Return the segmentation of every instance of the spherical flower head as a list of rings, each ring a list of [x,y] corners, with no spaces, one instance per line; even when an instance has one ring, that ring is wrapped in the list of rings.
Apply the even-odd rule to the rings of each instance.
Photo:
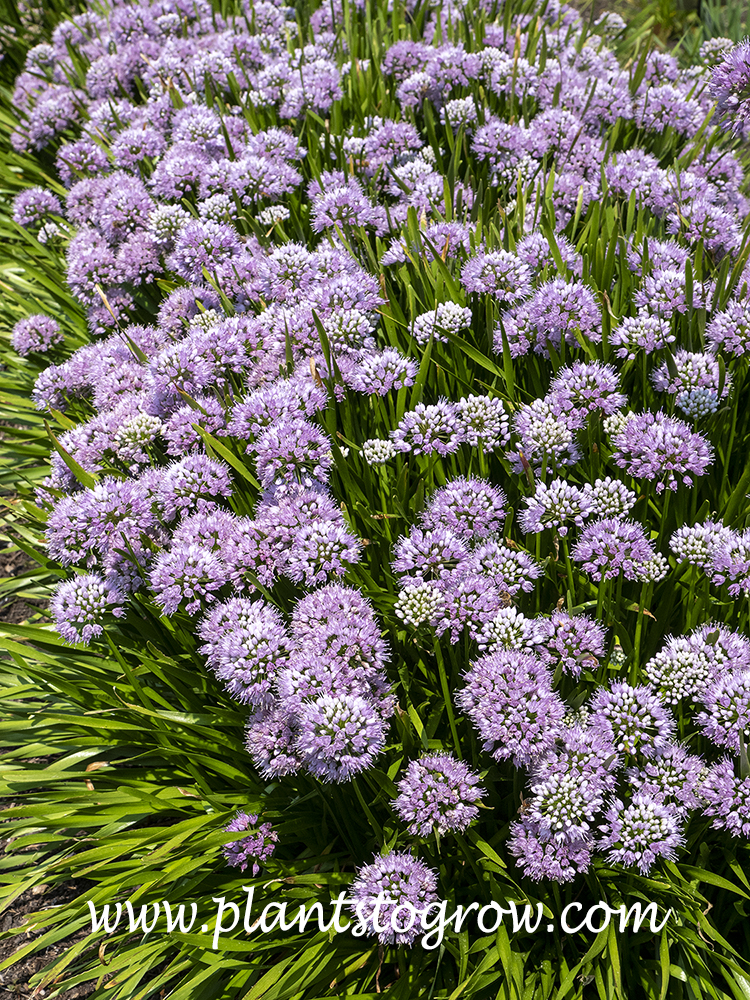
[[[498,397],[470,395],[460,399],[456,405],[456,414],[460,429],[460,438],[472,447],[480,448],[485,452],[491,452],[499,448],[506,448],[510,441],[510,423],[502,400]]]
[[[588,871],[592,858],[591,846],[587,841],[581,840],[572,843],[560,842],[542,833],[537,823],[526,816],[511,824],[508,850],[517,859],[517,863],[525,875],[535,881],[547,879],[560,883],[570,882],[579,874]]]
[[[599,849],[605,851],[609,863],[635,867],[644,875],[649,873],[659,857],[673,862],[677,856],[677,849],[684,844],[684,837],[681,832],[682,820],[680,812],[672,806],[657,802],[642,793],[636,793],[628,806],[615,798],[605,813],[605,820],[601,827],[597,845]]]
[[[394,606],[394,614],[406,624],[414,628],[426,625],[436,626],[443,615],[446,599],[442,592],[434,581],[426,581],[418,584],[408,584],[401,588]]]
[[[727,304],[724,310],[714,313],[706,329],[706,339],[712,351],[716,352],[720,350],[735,356],[743,356],[750,351],[750,302],[747,298],[740,300],[733,298]]]
[[[458,537],[468,541],[481,538],[501,530],[506,516],[506,499],[502,491],[485,480],[462,477],[454,479],[434,492],[420,518],[422,524],[429,529],[444,527],[451,531]]]
[[[408,826],[409,832],[415,836],[428,837],[435,830],[440,837],[452,831],[464,832],[479,813],[477,805],[485,793],[480,786],[480,778],[464,763],[448,753],[434,753],[410,762],[405,775],[397,782],[398,795],[393,804],[394,811]]]
[[[415,409],[406,413],[395,430],[391,432],[391,437],[397,449],[404,452],[412,451],[416,454],[436,454],[443,456],[454,453],[463,440],[460,426],[457,419],[456,404],[441,399],[437,404],[429,405],[418,403]]]
[[[731,672],[719,678],[702,694],[701,700],[706,709],[696,714],[695,721],[704,733],[715,745],[740,753],[740,740],[746,740],[750,724],[750,670]]]
[[[529,820],[538,825],[539,833],[544,837],[571,844],[588,837],[595,817],[604,802],[605,786],[599,782],[582,780],[581,775],[574,769],[569,771],[555,772],[533,784],[531,788],[532,796],[526,807]]]
[[[157,604],[165,615],[174,615],[183,604],[188,615],[196,614],[202,607],[204,601],[209,602],[215,599],[215,593],[228,582],[230,574],[222,559],[208,548],[197,544],[177,545],[172,551],[163,550],[159,554],[150,572],[149,581]]]
[[[393,441],[386,439],[370,439],[363,442],[361,450],[362,456],[368,465],[383,465],[392,460],[399,451]]]
[[[325,483],[332,465],[331,442],[327,435],[309,421],[301,418],[288,417],[280,419],[262,432],[254,446],[258,475],[264,487],[279,481],[290,483],[303,482],[308,478]]]
[[[536,470],[540,468],[545,461],[550,468],[575,464],[581,458],[575,439],[574,429],[563,418],[556,416],[549,401],[544,399],[537,399],[523,406],[517,412],[513,420],[513,429],[519,440],[518,445],[513,447],[507,454],[515,473],[524,473],[524,462]]]
[[[533,591],[536,581],[542,574],[542,568],[528,553],[506,544],[498,539],[490,539],[477,547],[472,554],[472,564],[480,571],[488,575],[501,592],[505,592],[511,596],[521,591],[528,594]]]
[[[665,361],[651,373],[652,382],[657,390],[675,395],[675,403],[689,418],[694,419],[715,412],[718,408],[720,401],[728,396],[731,385],[731,374],[725,372],[722,378],[719,362],[713,354],[705,353],[694,353],[680,348],[671,360],[669,367]]]
[[[439,636],[448,631],[450,644],[458,642],[465,628],[473,639],[479,639],[482,631],[493,618],[502,604],[502,599],[495,586],[486,576],[472,572],[463,573],[459,572],[446,574],[436,583],[445,599],[435,626]]]
[[[228,693],[240,703],[258,707],[271,708],[273,678],[289,659],[293,646],[280,614],[276,608],[262,600],[253,601],[235,597],[221,604],[202,619],[198,632],[205,641],[200,651],[207,659],[207,665],[224,683]]]
[[[82,643],[88,645],[92,639],[102,634],[104,624],[109,613],[121,618],[125,613],[124,606],[125,596],[117,587],[97,574],[78,575],[57,585],[50,604],[50,611],[58,632],[64,640],[70,643]]]
[[[231,497],[232,489],[229,468],[222,462],[203,455],[190,455],[167,466],[159,482],[157,493],[157,499],[166,521],[172,521],[179,513],[185,514],[213,508],[215,497]]]
[[[438,527],[433,530],[412,529],[409,535],[401,537],[396,544],[392,566],[396,573],[405,574],[404,581],[418,584],[427,580],[438,580],[466,566],[469,557],[469,553],[466,542],[446,527]]]
[[[737,135],[743,135],[750,124],[750,42],[746,39],[732,48],[721,61],[714,67],[709,88],[712,96],[717,102],[716,116],[718,122],[723,129]]]
[[[540,659],[532,654],[508,650],[497,650],[482,657],[473,664],[465,676],[465,687],[456,694],[456,702],[469,717],[483,740],[484,748],[499,760],[511,758],[521,767],[553,744],[565,713],[565,705],[551,686],[551,675]]]
[[[542,482],[536,484],[534,496],[525,498],[527,508],[520,513],[519,522],[521,529],[527,533],[538,533],[548,528],[555,528],[560,536],[564,537],[568,532],[568,521],[580,527],[591,512],[591,501],[588,493],[562,479],[556,478],[548,485]]]
[[[204,268],[213,273],[222,264],[239,254],[242,246],[237,231],[232,225],[204,220],[196,220],[188,223],[176,234],[174,250],[167,262],[168,266],[187,281],[202,281]]]
[[[373,352],[363,352],[351,375],[346,376],[347,383],[356,391],[374,395],[384,396],[393,391],[413,385],[418,371],[416,363],[410,359],[404,357],[395,349],[387,349],[379,353]]]
[[[625,682],[612,682],[609,688],[599,688],[591,700],[590,726],[611,740],[617,750],[629,755],[641,754],[647,758],[656,758],[666,751],[676,731],[675,719],[649,685],[632,686]]]
[[[51,317],[40,314],[35,314],[18,321],[13,328],[11,339],[11,345],[20,355],[24,356],[34,353],[47,353],[55,344],[64,343],[65,338],[61,331],[58,323]]]
[[[646,538],[644,530],[640,524],[630,520],[614,518],[605,518],[584,527],[572,553],[573,560],[583,563],[583,568],[597,581],[615,578],[622,572],[626,579],[636,579],[641,566],[651,560],[655,554],[651,542]]]
[[[62,215],[62,207],[59,198],[49,190],[39,187],[31,187],[23,190],[15,198],[13,202],[13,221],[25,228],[33,227],[43,222],[49,214]]]
[[[469,326],[471,322],[471,310],[460,306],[456,303],[449,302],[436,305],[434,310],[420,315],[415,319],[412,328],[412,334],[418,344],[426,345],[433,336],[435,340],[447,343],[449,339],[446,333],[457,337],[461,330]]]
[[[530,267],[516,255],[504,250],[488,251],[480,250],[466,262],[461,272],[461,280],[467,292],[480,294],[487,293],[493,295],[498,301],[511,303],[528,297],[532,292]]]
[[[571,426],[584,426],[587,417],[598,410],[607,417],[627,405],[627,398],[619,389],[619,377],[614,367],[597,361],[591,362],[576,362],[560,369],[551,384],[547,399],[551,403],[553,413],[557,416],[563,416]]]
[[[293,581],[310,586],[326,583],[331,576],[343,576],[349,567],[358,562],[361,556],[361,544],[359,539],[345,528],[345,524],[329,521],[314,520],[302,528],[295,537],[283,573]]]
[[[605,643],[606,629],[587,615],[581,614],[572,616],[562,611],[555,611],[550,618],[539,618],[535,620],[536,630],[537,654],[555,671],[558,669],[578,679],[583,669],[596,669],[600,658],[604,656],[606,647]]]
[[[405,852],[392,852],[383,857],[376,857],[372,863],[359,869],[350,889],[351,911],[366,925],[368,935],[377,935],[380,943],[387,945],[412,945],[422,933],[422,910],[438,902],[436,873],[420,860]]]
[[[255,711],[249,716],[245,737],[245,747],[251,756],[255,767],[265,778],[274,779],[298,772],[301,766],[300,758],[295,746],[298,734],[298,721],[297,716],[277,704],[272,709]]]
[[[626,487],[623,483],[608,476],[603,479],[597,479],[587,490],[591,505],[591,515],[600,518],[619,518],[628,513],[636,503],[636,496],[634,492]]]
[[[303,764],[311,774],[325,782],[344,782],[372,766],[375,759],[385,746],[386,724],[371,702],[357,695],[343,694],[338,695],[326,694],[303,704],[299,713],[299,734],[295,746]]]
[[[675,705],[684,699],[691,701],[701,698],[707,687],[714,678],[715,672],[713,664],[704,650],[687,636],[668,636],[667,644],[644,665],[644,677],[658,692],[665,702]]]
[[[711,818],[711,824],[714,829],[725,830],[735,837],[750,839],[750,777],[737,777],[735,773],[735,761],[727,756],[709,768],[699,789],[699,793],[703,801],[703,813]]]
[[[226,833],[236,833],[242,831],[249,831],[249,835],[224,845],[223,852],[227,864],[232,867],[239,867],[243,873],[252,862],[252,875],[256,877],[261,867],[260,862],[264,861],[274,853],[278,839],[278,834],[268,822],[259,824],[259,816],[239,810],[235,816],[224,829]]]
[[[671,806],[685,813],[701,806],[702,802],[700,787],[706,775],[706,764],[699,756],[688,753],[684,745],[673,742],[660,757],[645,761],[641,766],[628,768],[626,774],[631,787],[645,798]]]
[[[513,606],[500,608],[490,621],[483,625],[477,639],[479,649],[483,652],[493,650],[498,647],[506,649],[536,651],[537,634],[534,620],[527,618]]]
[[[713,447],[702,435],[692,432],[689,425],[660,411],[656,413],[647,412],[632,416],[620,431],[613,435],[613,458],[616,464],[636,478],[656,480],[656,492],[661,492],[667,487],[672,490],[677,490],[679,477],[685,485],[693,485],[693,475],[702,476],[713,461]]]

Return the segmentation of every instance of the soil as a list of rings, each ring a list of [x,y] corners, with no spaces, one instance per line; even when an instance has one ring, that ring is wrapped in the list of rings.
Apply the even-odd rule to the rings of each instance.
[[[0,622],[17,624],[25,621],[45,607],[45,601],[25,601],[11,596],[4,600],[0,597]],[[13,550],[7,543],[0,543],[0,579],[19,576],[36,565],[33,559],[20,550]]]

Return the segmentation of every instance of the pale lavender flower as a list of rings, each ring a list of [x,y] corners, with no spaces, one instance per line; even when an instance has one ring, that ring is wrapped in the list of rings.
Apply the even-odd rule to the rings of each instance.
[[[499,760],[511,758],[521,767],[553,744],[565,713],[565,706],[558,694],[552,690],[550,672],[540,659],[532,654],[499,649],[475,661],[465,676],[466,687],[456,693],[456,702],[471,720],[483,741],[483,747]]]
[[[613,681],[608,688],[599,688],[591,699],[589,722],[591,728],[598,731],[611,740],[618,751],[631,755],[640,754],[648,758],[658,757],[667,750],[676,731],[675,720],[660,698],[649,685],[632,686],[625,682]]]
[[[644,761],[639,767],[628,768],[626,773],[629,783],[636,792],[652,801],[668,805],[685,813],[700,807],[702,803],[700,787],[706,773],[706,763],[698,756],[688,753],[684,745],[677,743],[672,743],[659,758]]]
[[[747,739],[746,734],[750,728],[750,670],[732,672],[720,677],[701,694],[700,699],[706,709],[695,716],[695,721],[707,737],[717,746],[740,753],[740,740]]]
[[[407,852],[392,852],[382,857],[376,857],[372,863],[359,869],[350,887],[350,907],[354,916],[361,917],[369,935],[376,935],[382,945],[412,945],[422,932],[422,912],[431,905],[438,902],[436,873],[424,863]]]
[[[616,348],[616,356],[622,359],[635,359],[640,351],[650,354],[656,350],[664,348],[675,341],[675,336],[671,330],[671,325],[667,319],[642,311],[634,317],[625,317],[612,331],[609,338],[610,344]]]
[[[548,528],[555,528],[560,536],[564,537],[568,532],[568,521],[580,527],[592,511],[591,499],[588,492],[558,478],[551,481],[549,485],[537,481],[534,496],[524,498],[527,508],[520,513],[519,524],[522,530],[527,533],[538,533]]]
[[[722,350],[736,356],[742,356],[750,351],[750,301],[746,299],[742,300],[731,299],[727,304],[724,310],[714,313],[706,328],[706,339],[714,352]]]
[[[421,454],[430,454],[434,452],[442,456],[451,454],[457,450],[463,439],[460,425],[457,419],[456,404],[441,399],[437,404],[429,405],[418,403],[415,409],[407,412],[390,436],[399,451]]]
[[[631,416],[621,430],[613,435],[613,458],[616,464],[634,477],[656,480],[656,492],[662,492],[666,488],[678,490],[678,476],[686,486],[693,485],[693,476],[702,476],[713,461],[713,448],[703,435],[692,432],[688,424],[661,411],[656,413],[648,412]]]
[[[503,491],[484,480],[460,476],[433,493],[419,520],[428,529],[446,528],[457,536],[469,541],[481,538],[501,530],[507,514],[506,506],[507,501]]]
[[[476,548],[472,554],[471,564],[490,577],[501,592],[506,592],[512,596],[520,591],[532,593],[536,581],[544,571],[529,554],[496,539],[490,539]]]
[[[637,792],[628,806],[615,798],[605,813],[605,821],[601,826],[597,846],[600,850],[605,851],[609,863],[638,868],[641,874],[647,875],[660,857],[673,862],[677,856],[677,849],[685,843],[681,830],[681,814],[673,807],[653,800],[647,795]]]
[[[446,334],[458,336],[461,330],[470,325],[471,321],[471,310],[460,306],[452,301],[436,305],[435,310],[421,314],[414,319],[411,332],[418,344],[425,345],[433,338],[438,341],[447,343],[449,338]]]
[[[226,844],[223,849],[225,860],[230,867],[239,867],[243,873],[252,862],[252,875],[256,877],[261,868],[260,862],[264,861],[274,853],[278,839],[278,834],[268,822],[260,824],[258,815],[239,811],[224,829],[225,833],[235,833],[248,830],[250,835]]]
[[[728,756],[710,767],[699,789],[698,793],[703,801],[703,813],[711,818],[711,824],[714,829],[725,830],[733,836],[750,839],[750,776],[737,777],[735,773],[735,762]]]
[[[212,508],[216,497],[231,497],[232,489],[229,468],[222,462],[203,455],[190,455],[167,465],[159,483],[157,495],[165,520],[171,521],[179,514],[186,514]]]
[[[716,118],[721,127],[735,135],[744,136],[750,125],[750,42],[746,39],[729,51],[721,62],[714,67],[709,90],[717,103]]]
[[[622,572],[626,579],[636,579],[643,564],[651,562],[655,554],[653,546],[647,537],[641,524],[626,519],[606,518],[584,527],[572,552],[572,559],[583,564],[583,568],[597,581],[612,579]]]
[[[529,817],[511,823],[508,850],[517,859],[517,863],[525,875],[535,881],[549,879],[561,883],[571,882],[578,874],[588,871],[592,858],[591,844],[583,839],[572,843],[561,843],[541,833],[538,823],[534,823]]]
[[[371,702],[357,695],[342,693],[338,694],[324,694],[313,700],[303,702],[299,714],[299,733],[295,747],[305,768],[314,776],[325,782],[344,782],[372,766],[375,759],[384,749],[387,725]]]
[[[511,303],[528,297],[532,294],[531,270],[527,264],[517,256],[504,250],[490,251],[480,250],[466,262],[461,272],[461,280],[468,293],[488,293],[494,296],[498,301]]]
[[[603,415],[608,416],[623,408],[627,402],[627,398],[619,389],[619,379],[615,368],[597,361],[591,362],[576,362],[560,369],[551,383],[549,392],[546,398],[556,416],[562,416],[571,427],[584,427],[587,416],[597,411]]]
[[[404,775],[398,782],[398,796],[393,803],[393,809],[402,820],[407,823],[409,832],[415,836],[428,837],[435,829],[439,837],[453,831],[464,832],[479,814],[478,803],[486,793],[480,786],[480,778],[464,763],[448,753],[442,752],[426,755],[410,762]]]
[[[431,579],[438,580],[457,570],[465,567],[470,554],[464,540],[448,528],[440,526],[432,530],[412,529],[409,535],[400,538],[395,547],[392,565],[395,572],[405,575],[404,582],[418,584]]]
[[[166,615],[173,615],[184,603],[185,611],[191,615],[196,614],[205,602],[215,600],[215,592],[228,582],[230,573],[222,559],[208,548],[197,544],[188,544],[169,551],[160,552],[150,572],[149,581],[157,604]]]
[[[295,773],[301,766],[300,758],[295,746],[298,734],[298,717],[279,705],[269,711],[259,710],[250,715],[245,734],[245,746],[251,757],[256,768],[264,777],[273,779]]]
[[[595,669],[605,653],[606,647],[605,641],[606,629],[592,618],[584,614],[571,615],[562,611],[556,611],[548,618],[539,618],[535,620],[536,629],[537,655],[555,671],[559,669],[575,678],[579,677],[583,669]]]
[[[67,642],[89,644],[91,640],[102,634],[108,615],[119,617],[125,616],[125,596],[118,588],[97,574],[75,576],[58,584],[50,604],[50,611],[58,633]]]
[[[57,344],[64,343],[65,338],[57,322],[51,317],[40,314],[34,314],[23,318],[17,322],[13,328],[11,339],[11,345],[20,355],[24,356],[34,353],[46,353]]]
[[[591,514],[599,518],[618,518],[630,512],[637,499],[635,493],[626,487],[623,483],[608,476],[603,479],[597,479],[593,484],[586,487],[588,497],[591,504]]]
[[[550,468],[575,464],[581,456],[575,439],[574,432],[565,419],[555,415],[549,400],[536,398],[532,403],[524,405],[517,411],[513,421],[513,429],[519,440],[518,446],[514,446],[507,454],[514,470],[521,474],[524,470],[524,462],[537,470],[545,464]]]
[[[274,422],[260,434],[254,446],[258,476],[262,484],[267,487],[275,483],[293,483],[326,482],[332,464],[331,443],[326,434],[309,421],[298,417],[291,417]]]

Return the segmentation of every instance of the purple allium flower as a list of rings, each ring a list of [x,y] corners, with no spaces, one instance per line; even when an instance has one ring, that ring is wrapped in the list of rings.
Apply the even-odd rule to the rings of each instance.
[[[456,405],[456,415],[459,423],[461,439],[472,447],[481,448],[485,453],[500,448],[507,447],[510,441],[509,419],[502,400],[498,397],[470,395],[460,399]]]
[[[726,757],[710,767],[698,791],[699,795],[703,801],[703,813],[713,819],[711,824],[714,829],[725,830],[733,836],[750,839],[750,777],[737,777],[735,773],[735,764],[732,758]]]
[[[722,128],[736,135],[744,135],[750,125],[750,42],[746,39],[733,47],[713,69],[710,85],[710,93],[717,103],[716,118]]]
[[[605,643],[606,629],[587,615],[581,614],[572,616],[562,611],[555,611],[550,618],[539,618],[535,620],[536,628],[537,654],[555,670],[559,667],[567,674],[578,678],[584,668],[592,669],[598,667],[599,658],[604,656],[606,649]]]
[[[395,547],[392,565],[395,572],[405,575],[404,582],[420,584],[425,580],[433,579],[437,580],[465,567],[469,556],[469,552],[464,539],[448,528],[440,526],[432,530],[413,528],[408,536],[401,536]]]
[[[577,874],[586,872],[590,866],[592,858],[591,844],[583,840],[570,843],[561,843],[542,834],[538,824],[526,817],[511,824],[507,850],[517,859],[517,863],[525,875],[535,881],[549,879],[561,883],[571,882]]]
[[[536,470],[546,463],[551,468],[576,464],[580,457],[573,430],[565,419],[555,415],[549,400],[538,398],[518,410],[513,421],[513,429],[519,439],[519,445],[508,452],[514,471],[522,473],[524,469],[523,459]]]
[[[555,479],[548,486],[541,482],[536,483],[534,496],[524,498],[527,508],[520,513],[519,522],[521,529],[527,533],[537,533],[549,528],[556,528],[559,535],[563,538],[568,532],[567,521],[580,527],[591,512],[591,499],[589,493],[561,479]]]
[[[463,439],[460,423],[457,418],[456,404],[441,399],[437,404],[429,405],[418,403],[414,410],[406,412],[395,430],[390,433],[396,448],[400,451],[418,454],[430,454],[434,452],[442,456],[455,453]]]
[[[591,699],[589,722],[590,728],[597,730],[612,741],[618,751],[631,755],[639,753],[648,758],[658,757],[666,751],[676,731],[675,720],[660,698],[649,685],[632,686],[625,682],[613,681],[608,688],[599,688]]]
[[[460,476],[436,490],[431,497],[420,519],[426,529],[446,528],[457,536],[469,541],[500,531],[505,520],[507,501],[502,491],[485,480]]]
[[[33,314],[18,321],[13,328],[11,339],[11,345],[20,355],[24,356],[33,352],[40,353],[47,353],[55,344],[64,343],[65,338],[61,331],[58,323],[51,317],[40,314]]]
[[[372,672],[380,668],[387,661],[388,650],[372,605],[359,590],[337,584],[329,584],[306,595],[297,605],[292,616],[292,633],[299,646],[308,652],[321,656],[343,669],[362,672],[364,676],[372,676]]]
[[[187,281],[200,281],[203,277],[203,268],[213,273],[218,266],[239,253],[241,246],[238,234],[233,226],[216,222],[195,220],[186,224],[176,236],[174,250],[167,262],[168,266]]]
[[[544,571],[527,552],[520,550],[495,539],[491,539],[474,549],[471,562],[478,569],[489,576],[501,592],[506,592],[512,596],[520,590],[527,594],[532,592],[536,581]]]
[[[597,581],[612,579],[622,572],[626,579],[637,579],[642,566],[652,560],[655,554],[652,544],[647,538],[641,524],[626,519],[606,518],[584,527],[572,552],[572,559],[583,564],[583,568]]]
[[[565,713],[565,706],[557,693],[552,690],[550,673],[540,659],[532,654],[499,649],[475,661],[465,676],[466,686],[456,694],[456,703],[470,718],[483,741],[484,748],[499,760],[512,758],[518,767],[523,765],[553,744]]]
[[[716,411],[720,401],[728,396],[731,385],[731,374],[725,373],[723,385],[718,360],[711,354],[689,352],[683,349],[678,349],[671,361],[671,368],[664,362],[652,371],[651,378],[656,390],[676,395],[675,403],[688,417],[693,419]]]
[[[393,803],[394,812],[408,825],[409,832],[415,836],[428,837],[435,829],[440,837],[451,831],[464,832],[479,813],[477,804],[486,792],[480,787],[480,778],[464,763],[448,753],[433,753],[410,762],[404,775],[398,782],[398,796]]]
[[[518,244],[516,250],[516,256],[536,272],[540,272],[546,267],[556,269],[556,264],[549,241],[543,233],[537,231],[525,236]],[[582,258],[568,238],[562,232],[554,233],[554,239],[563,265],[576,276],[580,277],[582,273]]]
[[[740,753],[740,740],[746,739],[746,734],[750,727],[750,669],[739,672],[732,672],[722,676],[714,682],[701,694],[700,699],[706,710],[696,714],[695,721],[707,737],[717,746]]]
[[[750,301],[744,300],[731,299],[723,311],[714,313],[706,329],[706,339],[714,352],[722,350],[736,356],[742,356],[750,351]]]
[[[636,793],[628,806],[618,799],[614,799],[606,811],[597,845],[599,849],[607,852],[608,863],[638,868],[641,874],[648,874],[659,857],[674,861],[677,855],[677,849],[685,843],[681,830],[681,812],[670,805],[661,803],[642,793]]]
[[[312,775],[325,782],[344,782],[372,766],[376,757],[384,750],[387,726],[372,702],[357,695],[341,693],[337,694],[324,694],[313,700],[303,702],[299,712],[299,731],[296,747],[302,763]]]
[[[298,718],[286,709],[278,706],[269,711],[261,710],[255,712],[249,717],[246,732],[245,746],[252,758],[256,768],[265,778],[276,778],[295,773],[301,766],[299,755],[296,749],[296,742],[298,734]]]
[[[201,609],[203,601],[215,600],[215,592],[228,582],[230,574],[222,559],[208,548],[195,544],[176,547],[173,551],[161,551],[150,572],[150,583],[157,604],[167,616],[174,614],[184,602],[187,614],[194,615]]]
[[[275,482],[308,484],[308,481],[326,482],[332,463],[331,442],[327,435],[309,421],[298,417],[290,417],[273,423],[262,432],[254,446],[258,475],[263,486],[270,486]]]
[[[485,575],[474,573],[463,573],[459,572],[446,574],[437,582],[444,599],[435,627],[440,636],[448,629],[451,644],[458,642],[465,627],[472,638],[478,639],[483,630],[494,617],[502,605],[502,600],[496,587]]]
[[[641,795],[653,801],[668,805],[685,813],[693,809],[699,808],[702,802],[699,788],[706,775],[706,763],[698,756],[688,753],[682,744],[674,743],[669,746],[662,755],[655,759],[646,761],[639,767],[628,768],[626,774],[631,787]]]
[[[350,908],[365,925],[369,935],[377,935],[381,944],[398,945],[412,945],[422,932],[422,916],[425,909],[438,902],[436,873],[424,863],[407,852],[392,852],[382,857],[375,856],[374,861],[358,870],[357,876],[350,886]]]
[[[667,319],[644,312],[640,312],[634,317],[625,317],[612,331],[609,339],[612,346],[616,347],[616,356],[622,359],[635,359],[640,351],[650,354],[656,350],[664,348],[675,341],[675,336],[671,331],[671,325]]]
[[[359,539],[346,529],[345,524],[317,520],[305,525],[296,536],[288,555],[288,560],[283,572],[293,581],[310,586],[324,583],[332,576],[343,575],[348,567],[359,561],[361,553],[361,544]]]
[[[482,249],[467,261],[461,272],[461,280],[468,293],[490,293],[499,301],[511,303],[530,296],[532,292],[531,277],[531,270],[518,256],[502,250],[488,252]]]
[[[584,427],[587,416],[598,410],[604,415],[608,416],[623,408],[627,402],[627,397],[618,389],[619,379],[616,370],[610,365],[605,365],[600,362],[582,362],[578,361],[559,370],[551,384],[547,400],[551,404],[553,413],[557,416],[563,416],[571,427]]]
[[[601,312],[593,292],[588,286],[577,282],[571,283],[559,277],[546,282],[538,288],[528,303],[529,319],[535,334],[534,350],[538,353],[545,353],[549,345],[558,351],[564,338],[567,345],[575,348],[580,347],[576,332],[596,343],[601,340]]]
[[[208,665],[224,683],[229,694],[239,702],[257,707],[270,707],[273,678],[286,663],[293,648],[280,614],[277,609],[261,600],[252,601],[235,597],[214,607],[199,623],[198,631],[205,644],[200,649]]]
[[[236,833],[242,831],[250,831],[248,836],[224,845],[223,852],[227,864],[232,867],[239,867],[243,873],[252,862],[252,875],[256,876],[261,868],[260,862],[264,861],[274,853],[278,839],[278,835],[269,822],[260,824],[258,815],[239,811],[224,829],[225,833]]]
[[[387,349],[382,352],[362,353],[353,372],[345,377],[346,381],[355,391],[383,396],[392,391],[413,385],[418,370],[415,362],[402,356],[396,350]]]
[[[165,520],[171,521],[179,514],[186,514],[213,508],[214,498],[231,496],[232,490],[229,469],[224,463],[203,455],[189,455],[166,466],[158,488],[158,501],[162,509]]]
[[[460,306],[452,301],[435,305],[435,310],[421,314],[415,318],[411,332],[417,343],[424,345],[428,343],[430,338],[447,343],[449,339],[445,334],[456,336],[471,323],[471,310]]]
[[[614,459],[615,463],[636,478],[656,480],[656,492],[662,492],[666,487],[677,490],[679,476],[685,485],[693,485],[693,475],[702,476],[713,461],[713,447],[702,435],[692,432],[688,424],[681,420],[670,417],[661,411],[657,413],[647,412],[630,417],[622,429],[613,435]]]
[[[49,190],[39,187],[31,187],[23,190],[16,196],[13,202],[13,221],[25,228],[29,228],[44,222],[49,214],[62,215],[62,206],[58,198]]]
[[[648,309],[660,316],[668,320],[676,313],[685,313],[688,308],[686,296],[686,281],[684,269],[664,268],[655,271],[643,279],[643,287],[634,293],[633,300],[636,306],[642,310]],[[657,339],[664,339],[661,330],[652,332]],[[652,331],[647,331],[646,336],[650,336]]]
[[[604,784],[595,780],[584,780],[576,768],[569,770],[559,770],[540,776],[531,786],[532,796],[526,807],[528,819],[537,826],[540,835],[562,843],[573,844],[588,837],[596,815],[602,807],[606,788]]]
[[[58,584],[50,604],[50,611],[58,633],[66,642],[90,644],[91,639],[101,635],[108,613],[121,618],[125,613],[124,605],[125,596],[118,588],[97,574],[75,576]]]

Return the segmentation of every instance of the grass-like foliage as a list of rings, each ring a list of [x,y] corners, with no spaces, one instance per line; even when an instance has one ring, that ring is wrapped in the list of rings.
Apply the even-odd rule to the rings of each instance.
[[[33,568],[2,583],[3,600],[52,600],[52,613],[2,627],[3,905],[39,886],[75,885],[78,896],[63,907],[39,908],[10,963],[72,936],[74,943],[37,980],[48,998],[86,982],[107,998],[370,998],[747,998],[750,994],[750,777],[746,748],[750,718],[750,379],[750,267],[746,129],[709,76],[731,47],[720,39],[667,56],[651,46],[653,21],[586,20],[552,0],[326,3],[322,6],[217,3],[44,5],[30,54],[28,11],[10,10],[0,114],[0,411],[5,540],[34,559]],[[450,928],[436,949],[317,928],[263,931],[254,922],[267,902],[330,907],[373,859],[397,854],[424,862],[448,911],[473,903],[539,907],[540,927]],[[410,763],[437,752],[468,765],[483,796],[464,795],[467,819],[416,829],[408,808],[424,816],[425,777],[404,784]],[[654,903],[664,927],[563,929],[602,900],[613,908]],[[275,848],[242,871],[226,864],[244,838],[225,829],[241,809],[273,827]],[[254,888],[253,926],[214,934],[219,898],[241,905]],[[91,912],[128,904],[155,926],[91,930]],[[262,659],[253,629],[237,622],[260,609],[286,637]],[[338,584],[360,594],[339,633],[322,605]],[[461,476],[493,494],[483,507],[444,496]],[[167,931],[162,901],[198,911],[192,927]],[[45,341],[32,319],[51,316],[60,330]],[[187,462],[214,480],[177,479]],[[392,389],[380,391],[388,349]]]

